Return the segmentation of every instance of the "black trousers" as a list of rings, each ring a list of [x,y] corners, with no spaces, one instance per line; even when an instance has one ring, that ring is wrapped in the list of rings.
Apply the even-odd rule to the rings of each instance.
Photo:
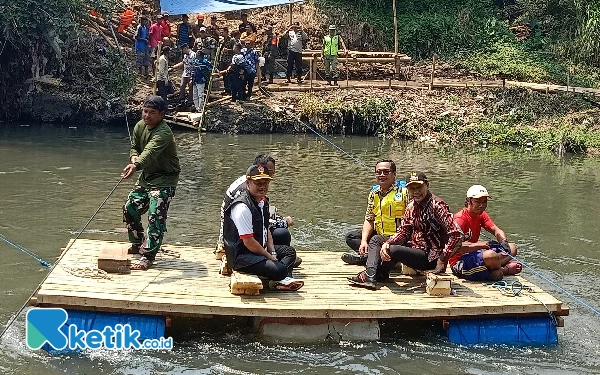
[[[238,271],[264,277],[270,280],[282,280],[287,277],[292,275],[292,266],[296,258],[296,252],[293,247],[284,245],[275,245],[275,249],[278,261],[266,260],[238,269]]]
[[[247,73],[245,74],[246,78],[246,83],[247,89],[246,98],[247,98],[251,97],[254,84],[254,81],[256,77],[256,73]]]
[[[223,78],[224,90],[226,94],[231,94],[232,91],[231,86],[231,80],[232,78],[230,73],[228,72],[229,73],[224,73]]]
[[[240,77],[238,73],[230,73],[231,77],[231,85],[232,101],[240,100],[244,100],[245,98],[245,84],[246,84],[244,79]]]
[[[286,75],[288,79],[291,79],[292,73],[295,65],[296,71],[296,78],[300,80],[302,77],[302,52],[294,52],[288,49],[287,68],[287,73]]]
[[[157,95],[160,96],[168,103],[168,101],[167,97],[168,93],[167,82],[163,81],[157,81]]]
[[[290,246],[291,242],[291,234],[287,228],[270,228],[273,240],[273,242],[275,246],[279,245],[283,245]]]
[[[398,245],[390,245],[390,251],[391,261],[387,262],[382,262],[379,271],[380,274],[387,275],[394,266],[399,262],[406,265],[411,268],[422,271],[431,270],[435,269],[437,265],[437,258],[430,262],[428,259],[428,252],[418,248],[414,248]],[[369,261],[367,261],[367,268],[369,264]]]
[[[362,240],[362,227],[361,229],[349,231],[346,235],[346,243],[350,248],[356,252],[360,252],[359,251],[360,244]]]

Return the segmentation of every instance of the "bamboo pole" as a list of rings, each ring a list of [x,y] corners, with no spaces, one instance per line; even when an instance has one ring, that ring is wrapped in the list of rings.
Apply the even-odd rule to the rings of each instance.
[[[397,56],[398,52],[398,32],[397,19],[397,15],[396,0],[393,0],[393,6],[394,18],[394,22],[395,42],[395,48],[394,52]]]
[[[227,102],[225,101],[231,100],[231,96],[226,96],[228,97],[221,98],[212,102],[206,104],[206,108],[215,106],[216,105],[220,103]]]
[[[153,95],[156,95],[157,89],[157,77],[158,61],[162,53],[162,40],[158,45],[155,61],[153,62],[154,72],[155,73],[153,87],[152,91]]]
[[[349,87],[349,69],[348,60],[348,56],[346,56],[346,78],[347,76],[346,81],[347,84],[346,87]]]
[[[309,63],[309,70],[310,88],[310,92],[314,91],[313,90],[313,68],[314,60]]]
[[[397,61],[400,62],[410,62],[412,58],[408,57],[400,57],[396,58],[392,57],[374,58],[369,57],[363,58],[357,58],[351,59],[346,56],[346,60],[350,63],[350,62],[355,63],[393,63]],[[305,61],[313,61],[311,60],[320,61],[324,61],[320,56],[314,57],[310,56],[308,57],[303,57],[302,60]]]
[[[262,72],[260,64],[260,62],[257,62],[257,76],[258,80],[257,85],[258,90],[260,91],[262,79]],[[259,59],[260,61],[260,58]]]
[[[434,52],[433,56],[433,60],[431,77],[430,82],[430,89],[433,88],[434,82],[435,73],[436,65],[436,58],[437,56]]]
[[[354,51],[348,50],[348,54],[342,51],[339,51],[338,56],[344,56],[344,58],[347,54],[350,58],[354,58],[356,56],[384,57],[393,57],[397,54],[390,52],[370,51]],[[302,51],[303,56],[311,56],[316,53],[318,54],[322,51],[318,50],[311,50],[307,49]],[[407,57],[407,55],[402,53],[398,53],[397,55],[400,57]]]
[[[293,22],[293,0],[290,0],[289,9],[289,25],[291,26]]]
[[[215,55],[215,58],[213,62],[213,70],[210,78],[208,84],[206,91],[206,95],[204,99],[202,112],[201,113],[201,117],[198,126],[198,130],[202,129],[203,124],[205,117],[205,113],[212,88],[213,78],[218,70],[218,63],[220,60],[223,48],[223,45],[221,45],[218,51]]]

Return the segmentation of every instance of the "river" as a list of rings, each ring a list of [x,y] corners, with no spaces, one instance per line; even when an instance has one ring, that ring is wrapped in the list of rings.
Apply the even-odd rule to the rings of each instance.
[[[405,373],[428,374],[585,374],[600,373],[600,318],[527,270],[523,275],[552,293],[571,307],[571,315],[565,318],[565,328],[559,328],[559,346],[552,348],[521,348],[506,346],[463,347],[450,343],[438,324],[394,321],[384,323],[381,341],[370,343],[325,342],[313,345],[279,345],[263,343],[238,329],[234,322],[225,321],[219,328],[187,321],[172,332],[176,347],[170,352],[99,351],[67,356],[50,356],[44,351],[30,351],[25,347],[25,318],[21,315],[2,340],[0,348],[0,373],[12,373],[210,374],[384,374]],[[600,305],[600,229],[597,216],[600,211],[600,158],[583,157],[557,158],[549,154],[503,149],[479,149],[460,150],[364,137],[333,137],[333,141],[371,166],[380,158],[393,158],[399,167],[399,176],[414,168],[425,170],[431,182],[431,190],[446,201],[454,212],[461,208],[467,188],[474,183],[485,185],[493,197],[487,210],[494,220],[518,246],[521,259],[598,309]],[[226,186],[245,171],[257,153],[269,153],[277,159],[276,179],[271,185],[270,199],[282,213],[293,215],[297,224],[292,229],[293,243],[298,250],[346,251],[343,234],[362,223],[368,190],[375,183],[372,173],[313,135],[228,135],[176,133],[182,171],[180,183],[169,213],[167,243],[213,247],[218,233],[219,206]],[[119,174],[128,159],[127,130],[44,125],[0,125],[0,233],[50,262],[84,224],[119,179]],[[45,275],[45,270],[35,260],[0,242],[0,322],[2,327],[23,303]],[[122,223],[121,207],[133,181],[122,182],[82,237],[126,241]]]

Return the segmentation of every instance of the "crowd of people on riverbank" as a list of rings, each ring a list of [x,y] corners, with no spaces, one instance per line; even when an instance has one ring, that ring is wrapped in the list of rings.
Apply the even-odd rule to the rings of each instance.
[[[471,281],[491,280],[496,281],[507,275],[519,274],[523,265],[512,259],[518,253],[515,244],[508,241],[505,232],[496,225],[485,211],[490,197],[487,189],[480,185],[472,185],[466,192],[464,207],[453,215],[445,201],[430,192],[430,181],[423,171],[412,171],[402,179],[398,179],[396,163],[391,160],[382,160],[376,163],[374,171],[377,184],[372,187],[368,195],[365,218],[361,229],[347,234],[346,242],[355,251],[343,255],[342,260],[349,264],[365,266],[365,270],[348,279],[351,285],[374,289],[379,288],[377,283],[388,281],[390,270],[399,263],[419,271],[437,273],[445,272],[449,263],[452,274]],[[302,262],[291,245],[291,235],[288,229],[294,223],[291,217],[281,217],[271,208],[267,195],[270,183],[275,175],[275,159],[267,155],[258,155],[245,173],[233,182],[226,191],[221,207],[221,227],[217,249],[222,246],[227,256],[228,266],[233,270],[256,275],[269,279],[271,288],[278,290],[299,290],[305,283],[293,277],[293,269]],[[160,248],[164,236],[169,205],[174,196],[181,170],[173,134],[164,120],[167,104],[161,96],[150,96],[145,102],[141,120],[135,126],[132,139],[129,164],[125,167],[122,176],[127,179],[137,171],[141,173],[123,208],[123,214],[132,248],[142,256],[131,268],[135,270],[145,270],[151,267]],[[493,236],[495,240],[479,241],[482,227]],[[146,211],[150,217],[146,234],[143,228],[141,218]]]
[[[174,102],[184,107],[189,107],[198,112],[202,110],[208,82],[213,74],[223,77],[224,95],[231,95],[232,102],[248,100],[252,97],[254,84],[257,78],[266,84],[272,84],[280,71],[277,67],[285,68],[285,83],[292,83],[292,78],[300,85],[304,78],[303,72],[302,51],[307,48],[309,37],[299,22],[294,22],[281,34],[275,32],[273,24],[266,24],[259,27],[249,21],[246,13],[241,14],[239,26],[234,31],[219,25],[217,17],[211,15],[209,24],[205,24],[205,15],[198,14],[194,23],[190,23],[189,15],[182,15],[179,23],[173,26],[170,21],[174,18],[166,12],[154,16],[142,15],[136,28],[135,35],[136,66],[141,77],[148,80],[152,76],[156,81],[157,94],[167,101],[176,94],[175,86],[170,78],[169,73],[175,69],[182,68],[178,97]],[[338,55],[342,50],[347,53],[346,46],[335,25],[330,25],[328,34],[323,37],[321,55],[325,70],[325,79],[329,85],[337,85],[339,75],[338,62]],[[134,18],[132,10],[128,10],[121,15],[122,25],[126,25]],[[287,67],[280,65],[277,59],[286,57]]]

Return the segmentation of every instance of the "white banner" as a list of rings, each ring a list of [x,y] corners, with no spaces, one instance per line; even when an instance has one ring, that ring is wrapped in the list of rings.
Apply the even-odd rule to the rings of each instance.
[[[262,7],[285,4],[289,4],[291,0],[160,0],[161,10],[163,12],[167,12],[172,15],[184,14],[207,13],[223,12]],[[291,1],[294,2],[301,2],[299,1]]]

